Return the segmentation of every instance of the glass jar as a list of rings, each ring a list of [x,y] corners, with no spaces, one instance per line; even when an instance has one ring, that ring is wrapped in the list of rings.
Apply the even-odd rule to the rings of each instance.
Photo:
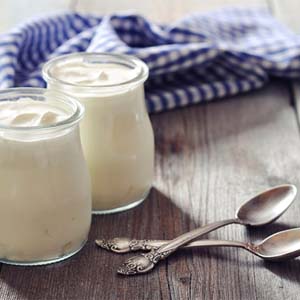
[[[19,111],[21,115],[14,118],[10,125],[3,124],[3,119],[0,119],[0,188],[1,192],[0,201],[0,262],[18,265],[40,265],[60,261],[69,257],[79,251],[86,242],[91,222],[91,201],[90,180],[80,141],[79,129],[78,125],[83,116],[84,109],[80,103],[70,97],[60,93],[36,88],[14,88],[0,91],[0,105],[7,103],[7,108],[1,107],[3,115],[11,116],[13,112]],[[50,108],[63,112],[67,117],[63,120],[42,125],[20,126],[18,122],[37,117],[32,113],[25,113],[32,109],[28,103],[24,104],[28,99],[40,107],[46,109]],[[42,116],[45,122],[52,116],[46,113]]]
[[[121,211],[134,207],[143,201],[149,192],[152,184],[154,169],[154,143],[153,132],[144,99],[144,82],[148,76],[148,67],[140,60],[131,56],[100,53],[79,53],[62,56],[54,59],[45,64],[43,70],[43,75],[50,90],[58,90],[71,95],[85,105],[85,116],[80,126],[84,153],[88,163],[92,184],[92,201],[93,213],[103,214]],[[85,79],[86,75],[92,77],[98,78],[96,83]],[[76,78],[77,82],[68,79],[76,74],[84,78]]]

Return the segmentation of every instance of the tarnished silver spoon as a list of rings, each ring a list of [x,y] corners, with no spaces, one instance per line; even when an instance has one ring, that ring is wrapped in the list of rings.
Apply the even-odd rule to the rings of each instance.
[[[262,258],[268,260],[277,260],[298,257],[300,254],[300,228],[295,228],[281,231],[271,235],[261,242],[256,244],[239,242],[237,241],[215,240],[199,240],[191,242],[182,247],[182,249],[192,248],[221,247],[236,247],[245,249]],[[121,251],[117,250],[109,249],[117,253],[127,253],[132,251],[145,250],[150,250],[155,249],[169,242],[165,240],[131,240],[124,238],[117,243],[123,243],[128,245],[127,247],[123,247]],[[102,240],[96,240],[97,245],[103,248],[108,249],[102,244]],[[136,241],[135,246],[131,247],[128,243],[133,241]]]
[[[300,256],[300,228],[295,228],[282,231],[278,232],[268,237],[261,242],[256,244],[239,242],[237,241],[215,240],[202,240],[191,242],[182,248],[191,248],[214,247],[235,247],[242,248],[261,258],[265,260],[269,260],[273,261],[294,258]],[[155,246],[161,246],[167,242],[165,241],[156,241]]]
[[[147,253],[143,253],[133,257],[124,262],[118,269],[118,274],[131,275],[145,273],[153,269],[158,262],[172,254],[179,248],[183,246],[205,234],[224,226],[231,224],[237,224],[255,226],[261,226],[272,222],[281,216],[291,204],[296,196],[297,190],[295,186],[287,184],[272,188],[256,196],[245,203],[236,211],[236,218],[217,222],[198,228],[179,236],[167,243]]]

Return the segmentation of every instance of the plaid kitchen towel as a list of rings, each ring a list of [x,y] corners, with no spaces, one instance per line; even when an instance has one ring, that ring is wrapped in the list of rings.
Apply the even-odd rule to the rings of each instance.
[[[146,100],[149,112],[156,112],[228,96],[256,89],[264,85],[271,76],[286,78],[300,77],[300,38],[278,22],[264,9],[227,8],[203,14],[194,14],[169,25],[156,24],[137,14],[117,14],[99,17],[94,15],[71,13],[65,13],[33,19],[0,36],[0,88],[23,86],[45,87],[41,74],[42,64],[52,58],[63,54],[83,51],[92,52],[107,52],[124,53],[137,56],[148,64],[150,71],[150,77],[146,85]]]

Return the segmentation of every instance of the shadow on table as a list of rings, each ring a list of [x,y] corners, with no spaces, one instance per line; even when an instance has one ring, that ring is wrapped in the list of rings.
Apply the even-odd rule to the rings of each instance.
[[[264,239],[273,234],[277,233],[277,232],[286,230],[294,228],[299,226],[295,224],[295,225],[288,224],[277,222],[278,223],[274,223],[263,226],[255,227],[246,227],[246,237],[250,240],[254,242],[255,241],[259,241]]]
[[[87,245],[75,256],[63,262],[47,266],[33,267],[19,267],[3,265],[0,276],[5,285],[0,285],[0,295],[7,294],[8,298],[27,299],[81,299],[142,299],[148,293],[159,299],[159,292],[157,274],[153,273],[146,276],[138,276],[132,280],[116,275],[116,268],[129,256],[110,253],[97,247],[94,243],[95,238],[110,238],[118,236],[123,236],[139,238],[169,239],[196,226],[187,215],[182,212],[168,197],[156,189],[152,189],[148,199],[141,205],[129,211],[117,214],[93,217],[92,226]],[[154,283],[148,284],[152,277]]]
[[[278,262],[269,262],[267,261],[263,262],[264,267],[265,267],[270,271],[280,277],[288,280],[293,282],[300,283],[300,259],[298,258],[299,259],[294,259],[286,261]]]

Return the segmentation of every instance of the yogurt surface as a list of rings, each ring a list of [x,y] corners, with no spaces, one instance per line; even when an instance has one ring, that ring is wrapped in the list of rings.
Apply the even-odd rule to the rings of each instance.
[[[90,87],[100,86],[115,85],[123,83],[131,80],[137,76],[139,72],[135,69],[132,69],[127,66],[118,65],[110,63],[85,62],[83,59],[82,61],[68,62],[61,66],[54,66],[51,72],[54,77],[59,79],[67,83],[77,85],[92,86]]]
[[[71,116],[69,113],[52,105],[46,103],[42,101],[37,101],[30,98],[21,98],[17,101],[0,101],[0,125],[18,127],[28,127],[52,125],[64,120]]]

